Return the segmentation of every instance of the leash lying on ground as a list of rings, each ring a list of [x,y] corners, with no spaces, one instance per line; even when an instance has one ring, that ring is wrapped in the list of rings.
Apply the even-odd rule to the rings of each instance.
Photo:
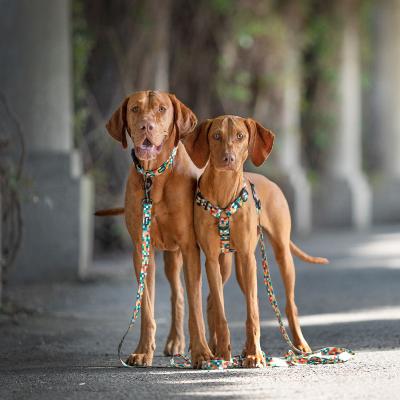
[[[121,351],[123,343],[127,335],[133,326],[140,312],[142,299],[145,286],[145,281],[150,258],[150,248],[151,242],[150,231],[151,221],[152,203],[151,196],[152,178],[161,174],[173,166],[177,151],[177,146],[172,151],[168,159],[159,167],[153,170],[144,170],[135,156],[133,148],[131,155],[137,171],[143,176],[144,197],[142,203],[142,222],[141,269],[139,277],[139,283],[136,296],[136,300],[131,319],[129,325],[122,338],[118,346],[118,356],[123,366],[130,367],[121,357]]]
[[[333,347],[327,347],[310,353],[306,353],[295,347],[286,331],[274,292],[272,284],[264,241],[262,228],[260,223],[261,203],[256,193],[254,184],[250,182],[253,197],[256,207],[259,219],[258,225],[259,243],[261,252],[264,280],[264,284],[267,291],[268,299],[275,313],[279,326],[280,331],[282,336],[290,348],[287,354],[283,357],[271,357],[264,354],[265,364],[256,365],[257,367],[272,366],[282,366],[286,367],[295,365],[306,364],[312,365],[319,364],[333,364],[342,363],[347,361],[355,354],[350,350],[345,348]],[[245,183],[243,188],[239,195],[229,207],[222,209],[212,204],[198,191],[196,197],[196,204],[208,211],[218,220],[218,226],[220,237],[220,243],[221,253],[226,253],[236,251],[229,246],[230,230],[229,219],[248,199],[248,194]],[[235,356],[230,360],[221,360],[219,359],[203,362],[202,369],[217,370],[242,367],[244,358],[243,356]],[[179,368],[191,368],[190,356],[185,355],[177,355],[171,359],[170,365]],[[181,360],[179,362],[175,361],[176,358]]]
[[[343,348],[331,347],[327,347],[306,355],[296,355],[293,351],[289,350],[283,357],[274,357],[268,356],[263,352],[265,364],[258,364],[256,368],[273,367],[286,367],[305,364],[311,365],[326,364],[334,364],[343,363],[349,360],[354,354],[351,350]],[[235,355],[230,361],[219,359],[211,360],[202,364],[202,369],[211,370],[221,370],[239,368],[243,368],[244,357],[240,355]],[[176,355],[170,359],[170,366],[176,368],[192,368],[190,357],[186,355]]]

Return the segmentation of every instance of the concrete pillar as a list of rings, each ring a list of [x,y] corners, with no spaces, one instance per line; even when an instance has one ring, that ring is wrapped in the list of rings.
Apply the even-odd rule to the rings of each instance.
[[[329,157],[327,161],[326,170],[321,179],[315,194],[313,211],[317,225],[337,227],[342,226],[352,226],[358,229],[363,229],[369,227],[371,216],[371,197],[369,185],[362,169],[361,118],[361,96],[359,48],[359,39],[356,2],[343,1],[341,8],[344,27],[337,32],[341,35],[338,62],[337,113],[337,123],[332,139]]]
[[[255,169],[250,163],[246,163],[246,169],[259,173],[263,173],[274,180],[281,187],[289,204],[294,230],[299,233],[306,234],[310,231],[312,222],[311,201],[311,189],[301,162],[300,126],[301,104],[301,63],[300,50],[295,32],[287,30],[285,38],[285,44],[282,48],[282,69],[276,73],[280,82],[279,91],[275,96],[280,99],[273,103],[267,90],[260,90],[255,103],[254,118],[276,133],[275,145],[272,154],[263,167]]]
[[[276,155],[277,165],[279,170],[280,182],[291,205],[291,210],[295,228],[298,233],[308,233],[311,229],[311,188],[300,160],[301,156],[300,133],[301,82],[300,53],[295,44],[288,42],[285,48],[283,83],[283,100],[281,129],[277,137]]]
[[[376,5],[374,12],[373,63],[372,75],[371,108],[370,134],[372,145],[370,151],[371,155],[374,159],[375,175],[373,190],[373,216],[374,222],[383,223],[400,222],[400,2],[396,0],[385,0]]]
[[[22,125],[26,149],[25,176],[27,184],[24,191],[23,216],[24,227],[22,243],[11,278],[25,280],[60,279],[77,276],[78,272],[84,275],[91,257],[91,207],[90,203],[91,181],[82,175],[79,156],[73,148],[72,132],[71,61],[70,25],[69,0],[0,0],[0,52],[2,56],[0,75],[1,88]]]
[[[3,295],[3,262],[2,243],[2,195],[0,190],[0,311],[2,307]]]
[[[171,6],[170,0],[164,0],[161,8],[158,1],[154,2],[157,10],[154,14],[155,19],[154,24],[155,41],[154,45],[155,59],[155,67],[154,86],[157,90],[169,92],[169,38],[170,28]]]

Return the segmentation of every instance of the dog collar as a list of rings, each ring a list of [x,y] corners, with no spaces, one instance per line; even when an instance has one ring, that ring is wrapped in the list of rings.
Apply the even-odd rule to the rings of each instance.
[[[178,147],[174,147],[170,155],[166,161],[164,162],[157,168],[149,170],[145,170],[140,163],[134,151],[134,149],[131,150],[131,156],[134,164],[136,168],[137,172],[146,177],[154,177],[161,174],[173,166],[173,165],[177,152]]]
[[[145,195],[143,201],[145,203],[151,203],[150,193],[152,185],[152,179],[156,176],[160,175],[172,167],[177,153],[177,147],[174,147],[168,159],[164,162],[157,168],[149,170],[145,170],[139,161],[135,153],[133,148],[131,151],[131,156],[137,172],[143,176],[143,187]]]

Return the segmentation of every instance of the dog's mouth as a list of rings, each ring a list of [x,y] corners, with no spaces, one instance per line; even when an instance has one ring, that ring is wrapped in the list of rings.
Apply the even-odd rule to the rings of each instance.
[[[236,165],[232,163],[228,163],[230,164],[224,164],[217,167],[216,168],[217,170],[224,171],[236,171],[237,169]]]
[[[145,138],[141,145],[137,146],[135,146],[135,152],[138,159],[143,160],[150,160],[155,159],[160,152],[162,148],[163,143],[157,146],[151,142],[148,138]]]
[[[216,169],[220,171],[237,171],[239,167],[239,164],[236,162],[222,162],[218,163],[214,163],[215,170]]]

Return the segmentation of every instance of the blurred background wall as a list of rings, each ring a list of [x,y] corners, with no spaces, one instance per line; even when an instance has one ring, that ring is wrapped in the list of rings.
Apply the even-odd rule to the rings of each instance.
[[[130,161],[129,156],[105,133],[104,124],[127,93],[144,89],[172,91],[202,119],[226,113],[253,117],[276,133],[277,141],[271,158],[258,171],[277,181],[288,198],[296,232],[305,234],[314,229],[348,228],[367,229],[375,224],[400,222],[400,0],[344,0],[177,0],[0,0],[1,108],[1,156],[3,219],[3,264],[9,264],[13,246],[22,241],[11,276],[17,279],[34,279],[47,274],[54,277],[86,272],[91,259],[93,198],[96,209],[122,205],[124,185]],[[118,217],[95,220],[95,253],[130,248],[122,220]]]

